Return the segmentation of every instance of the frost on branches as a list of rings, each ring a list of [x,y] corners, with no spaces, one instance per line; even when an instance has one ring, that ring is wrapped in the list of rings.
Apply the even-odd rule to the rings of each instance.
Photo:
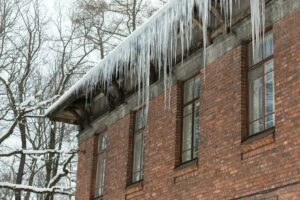
[[[28,115],[32,112],[45,107],[54,101],[57,97],[57,95],[56,95],[51,98],[40,102],[34,97],[31,97],[26,100],[25,101],[20,103],[21,104],[17,107],[19,114],[15,117],[14,121],[10,127],[6,129],[0,131],[0,144],[10,136],[14,131],[14,129],[18,124],[20,120],[26,117],[44,117],[41,115]]]
[[[66,184],[64,183],[67,181],[71,182],[65,177],[70,176],[71,171],[72,159],[77,156],[78,151],[74,150],[68,150],[68,151],[53,149],[39,149],[36,147],[32,147],[29,149],[20,149],[8,151],[3,151],[4,148],[0,148],[0,158],[2,158],[0,165],[0,170],[3,174],[3,168],[8,168],[3,161],[7,158],[13,156],[19,157],[23,156],[27,156],[28,165],[35,166],[31,168],[32,172],[30,173],[38,175],[43,173],[40,172],[45,169],[45,167],[49,161],[49,159],[54,159],[59,157],[65,160],[58,165],[57,171],[49,181],[48,185],[44,188],[42,184],[35,185],[31,183],[31,185],[17,184],[10,182],[16,182],[9,176],[2,176],[0,182],[0,199],[7,197],[3,193],[2,195],[3,189],[8,189],[12,191],[29,192],[37,194],[41,194],[45,196],[50,195],[55,195],[74,196],[74,184],[70,183]],[[0,147],[5,147],[4,142],[9,137],[14,134],[15,129],[23,118],[40,118],[44,115],[37,115],[36,112],[37,110],[42,109],[46,107],[55,100],[57,96],[53,97],[43,101],[39,101],[34,97],[30,97],[16,106],[19,114],[18,114],[11,125],[6,129],[0,131]],[[13,163],[11,167],[13,169]],[[14,148],[12,144],[12,148]]]
[[[33,150],[21,149],[17,150],[8,152],[1,152],[0,157],[6,157],[21,154],[25,154],[33,158],[37,165],[40,169],[44,166],[44,162],[47,162],[47,159],[45,159],[45,155],[50,153],[55,154],[58,156],[62,156],[66,157],[64,161],[55,176],[50,179],[47,187],[29,186],[28,185],[16,184],[8,182],[0,182],[0,189],[9,189],[15,191],[31,192],[37,194],[42,194],[47,195],[54,194],[70,196],[70,197],[74,195],[74,186],[67,187],[63,186],[58,186],[58,183],[66,176],[71,173],[70,169],[71,162],[74,157],[78,152],[75,150],[67,151],[67,152],[60,150],[49,149],[43,150]],[[1,200],[1,193],[0,198]]]

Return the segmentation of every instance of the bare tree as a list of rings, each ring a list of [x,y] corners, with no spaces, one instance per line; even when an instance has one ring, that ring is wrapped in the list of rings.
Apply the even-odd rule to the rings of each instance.
[[[43,117],[45,110],[55,99],[66,91],[76,79],[82,76],[93,64],[94,60],[102,58],[122,40],[135,30],[153,11],[145,8],[149,0],[115,0],[111,1],[99,0],[83,0],[77,1],[77,8],[72,13],[71,20],[60,11],[56,20],[51,21],[44,17],[40,0],[0,0],[0,101],[5,103],[0,106],[0,198],[22,200],[39,199],[44,200],[67,199],[73,196],[74,190],[76,157],[77,153],[76,144],[75,127],[52,122]],[[47,32],[49,24],[53,25],[51,31],[57,34],[51,35]]]
[[[86,38],[90,43],[90,45],[93,45],[99,50],[101,58],[102,58],[118,44],[122,40],[130,34],[140,25],[153,13],[153,9],[150,5],[149,0],[114,0],[109,2],[104,0],[80,0],[77,4],[77,8],[74,12],[73,16],[73,20],[77,25],[78,29],[77,36]]]
[[[77,150],[65,149],[64,145],[74,132],[74,127],[70,127],[60,124],[52,123],[42,117],[45,109],[54,99],[68,88],[73,78],[83,73],[89,67],[86,58],[94,50],[85,46],[85,41],[74,37],[75,28],[72,24],[68,30],[64,30],[61,15],[55,23],[58,34],[57,38],[48,39],[45,30],[47,21],[40,12],[41,6],[39,1],[27,1],[1,0],[0,7],[1,30],[0,35],[1,48],[0,57],[0,99],[7,103],[0,106],[0,161],[7,160],[0,165],[8,164],[11,169],[4,172],[0,171],[0,188],[5,194],[3,198],[21,200],[22,197],[29,200],[33,195],[38,199],[54,199],[56,194],[73,195],[74,189],[74,175],[72,169],[76,161]],[[49,56],[49,51],[45,51],[45,44],[52,46],[51,60],[45,61],[45,55]],[[12,138],[20,141],[11,148],[8,141]],[[53,66],[52,70],[45,72],[40,65]]]

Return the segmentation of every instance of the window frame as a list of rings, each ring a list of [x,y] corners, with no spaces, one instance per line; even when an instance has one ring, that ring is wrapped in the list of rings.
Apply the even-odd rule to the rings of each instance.
[[[132,158],[130,162],[131,162],[130,179],[130,185],[134,185],[135,184],[143,181],[144,175],[144,158],[145,138],[146,124],[146,120],[144,123],[142,128],[136,129],[137,122],[136,117],[139,111],[140,112],[144,112],[144,107],[142,107],[134,111],[133,112],[134,117],[133,120],[133,124],[132,143],[131,158]],[[142,148],[141,157],[140,159],[142,160],[140,168],[142,169],[139,171],[134,171],[134,163],[135,141],[136,135],[139,135],[137,134],[142,134]],[[141,179],[139,180],[134,181],[134,175],[138,173],[142,174],[141,175]]]
[[[265,76],[270,72],[266,73],[265,72],[265,64],[273,60],[273,68],[272,72],[275,74],[274,50],[274,35],[273,31],[271,26],[271,28],[268,28],[264,35],[267,36],[272,33],[273,54],[265,58],[254,64],[253,63],[253,54],[251,53],[252,49],[251,50],[253,43],[252,39],[247,41],[246,50],[247,54],[246,58],[247,62],[247,84],[246,82],[247,88],[247,132],[245,140],[261,134],[267,132],[274,132],[276,122],[275,118],[274,121],[275,121],[273,126],[268,128],[266,128],[266,124],[265,124],[267,116],[274,115],[274,119],[276,111],[275,107],[273,112],[266,115],[266,107],[265,100],[266,102],[265,91],[265,84],[266,86]],[[252,121],[250,121],[250,99],[251,95],[250,86],[249,73],[253,70],[260,68],[258,67],[262,67],[262,99],[262,117]],[[260,120],[264,121],[263,122],[263,126],[262,130],[251,134],[250,129],[251,124]],[[275,77],[273,78],[274,84],[274,108],[275,106]]]
[[[96,175],[95,188],[96,186],[95,197],[96,195],[95,199],[100,199],[103,197],[104,193],[104,189],[105,185],[104,180],[105,182],[105,177],[106,159],[106,152],[108,143],[107,142],[107,136],[106,132],[103,132],[99,134],[97,138],[97,146],[96,144],[97,149],[96,151],[97,155],[96,164]],[[103,155],[103,162],[104,160],[103,169],[103,175],[102,179],[103,179],[101,182],[98,172],[99,174],[99,160],[101,155]],[[102,139],[105,139],[105,148],[103,149],[99,146],[101,145]],[[98,193],[99,189],[101,191],[99,195]]]
[[[186,83],[192,79],[194,79],[197,77],[199,77],[200,81],[199,83],[201,87],[201,74],[202,73],[198,72],[197,73],[182,81],[181,84],[181,96],[182,94],[181,101],[181,123],[180,136],[179,161],[179,165],[177,166],[182,166],[187,164],[188,163],[193,162],[196,160],[198,160],[199,148],[198,146],[198,152],[197,157],[194,157],[194,152],[195,154],[194,147],[194,135],[195,129],[194,131],[195,111],[195,105],[198,100],[200,103],[200,90],[199,92],[199,96],[195,98],[193,96],[193,99],[185,103],[184,102],[184,87]],[[192,115],[192,122],[191,147],[192,148],[187,150],[183,151],[183,145],[184,129],[183,131],[184,123],[184,110],[188,105],[192,105],[192,113],[189,115]],[[184,152],[190,151],[191,150],[191,159],[188,160],[183,162],[182,156]],[[199,119],[200,117],[200,110],[199,112]],[[199,141],[199,136],[198,139]]]

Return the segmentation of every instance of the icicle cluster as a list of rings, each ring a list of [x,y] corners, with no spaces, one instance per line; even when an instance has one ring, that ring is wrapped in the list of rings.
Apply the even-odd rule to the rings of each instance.
[[[265,18],[265,4],[264,0],[250,0],[251,16],[252,29],[253,51],[253,55],[257,55],[257,54],[259,51],[261,36],[261,32],[262,34],[264,39]]]
[[[105,87],[111,82],[113,75],[128,77],[132,79],[137,79],[138,84],[138,102],[146,105],[145,111],[147,114],[150,89],[150,63],[152,62],[157,68],[158,73],[163,71],[163,76],[165,91],[165,99],[168,103],[167,93],[172,85],[170,72],[176,58],[177,42],[180,38],[182,55],[189,49],[192,41],[193,18],[197,16],[202,23],[203,29],[203,35],[206,35],[209,19],[212,0],[169,0],[167,4],[160,10],[147,22],[126,39],[96,66],[92,69],[76,84],[56,102],[48,109],[47,114],[51,113],[56,107],[68,99],[71,94],[85,92],[87,96],[92,92],[99,83]],[[252,26],[252,35],[257,45],[260,38],[260,32],[264,25],[264,0],[251,0]],[[223,14],[227,20],[231,20],[233,8],[233,0],[216,0],[213,2],[219,4]],[[205,57],[205,49],[207,42],[205,37],[203,37],[204,55]],[[195,7],[199,15],[194,17]]]

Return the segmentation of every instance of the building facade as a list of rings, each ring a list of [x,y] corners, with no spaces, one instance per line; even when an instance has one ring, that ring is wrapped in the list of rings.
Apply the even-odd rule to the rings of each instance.
[[[260,200],[300,200],[300,12],[298,0],[284,1],[274,0],[266,6],[266,28],[265,39],[261,44],[261,49],[253,55],[252,51],[250,18],[246,17],[227,34],[207,48],[207,65],[203,67],[203,55],[201,50],[195,52],[186,58],[183,64],[179,63],[174,74],[170,96],[170,106],[166,109],[163,82],[157,81],[152,84],[148,114],[146,118],[143,108],[131,102],[136,98],[136,94],[131,95],[125,103],[108,112],[99,116],[82,129],[79,135],[79,151],[76,199],[81,200],[101,199],[106,200],[140,200],[144,199],[167,200],[221,199]]]

